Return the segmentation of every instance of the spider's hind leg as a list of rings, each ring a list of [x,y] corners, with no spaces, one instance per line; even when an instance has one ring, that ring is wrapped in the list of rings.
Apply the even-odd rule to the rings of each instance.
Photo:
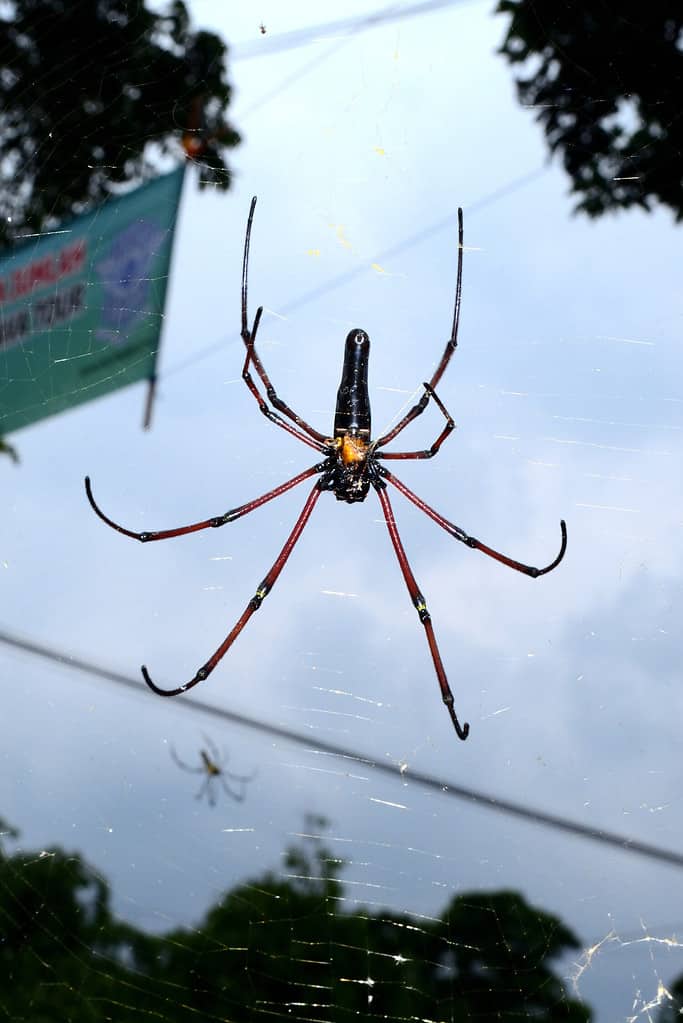
[[[158,695],[168,697],[184,693],[206,679],[225,655],[273,587],[293,550],[322,492],[320,481],[317,479],[295,524],[281,551],[238,620],[219,647],[189,681],[171,689],[162,689],[155,684],[145,665],[141,669],[144,680],[151,690]],[[308,475],[313,471],[309,470]]]
[[[462,740],[467,740],[470,728],[468,722],[461,725],[454,709],[454,698],[444,669],[430,617],[424,598],[420,591],[407,559],[396,525],[391,504],[383,481],[373,481],[384,513],[385,520],[406,585],[421,622],[425,629],[426,636],[443,699],[458,737]]]

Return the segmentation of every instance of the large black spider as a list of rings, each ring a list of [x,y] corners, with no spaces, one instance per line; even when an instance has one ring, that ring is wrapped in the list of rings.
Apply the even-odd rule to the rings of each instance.
[[[290,534],[275,561],[231,631],[209,659],[188,682],[169,690],[160,689],[152,680],[145,666],[141,668],[145,682],[159,696],[173,696],[186,692],[210,675],[273,587],[309,519],[322,492],[331,491],[337,499],[350,503],[364,501],[371,487],[377,492],[390,537],[409,593],[423,625],[443,699],[459,739],[467,739],[470,725],[459,723],[427,607],[407,559],[394,518],[386,483],[390,484],[454,538],[513,569],[535,578],[554,570],[564,556],[568,539],[565,522],[561,521],[561,548],[556,558],[543,569],[525,565],[487,546],[438,513],[381,464],[380,459],[427,459],[435,456],[456,425],[435,390],[457,345],[462,289],[463,233],[463,210],[458,210],[459,235],[456,293],[451,333],[439,363],[429,382],[425,382],[422,396],[394,427],[377,439],[371,441],[371,416],[367,384],[370,341],[366,331],[354,329],[347,335],[332,438],[314,429],[278,396],[254,347],[264,307],[258,307],[251,331],[248,327],[247,288],[250,241],[256,197],[251,202],[244,247],[241,289],[241,335],[247,351],[241,375],[264,415],[271,421],[325,456],[323,460],[263,495],[221,515],[178,528],[152,532],[133,532],[106,517],[94,500],[89,477],[85,478],[86,493],[93,509],[102,520],[118,532],[143,542],[160,540],[226,524],[240,518],[313,476],[318,477]],[[426,409],[431,397],[445,419],[445,426],[427,450],[395,452],[381,451]],[[253,366],[267,395],[265,399],[249,370]]]

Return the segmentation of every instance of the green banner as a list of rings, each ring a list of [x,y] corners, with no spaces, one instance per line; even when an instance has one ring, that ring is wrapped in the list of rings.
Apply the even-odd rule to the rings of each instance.
[[[154,375],[170,263],[173,235],[185,166],[119,197],[112,198],[96,210],[71,221],[56,231],[18,244],[9,255],[0,258],[0,435],[15,431],[36,421]]]

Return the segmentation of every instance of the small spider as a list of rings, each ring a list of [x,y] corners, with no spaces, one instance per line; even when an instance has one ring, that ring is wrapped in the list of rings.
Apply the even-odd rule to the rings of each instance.
[[[242,802],[246,794],[246,784],[253,779],[254,775],[245,776],[233,774],[225,769],[227,755],[221,756],[219,751],[207,736],[203,736],[209,752],[203,749],[200,750],[201,765],[194,767],[183,762],[178,756],[173,747],[169,747],[172,758],[179,767],[189,773],[205,775],[205,779],[195,796],[199,801],[206,794],[210,806],[216,806],[216,787],[219,783],[229,797],[238,802]],[[237,792],[229,786],[228,781],[236,783],[242,786]]]
[[[146,684],[159,696],[173,696],[186,692],[211,674],[275,584],[323,492],[332,492],[337,500],[352,503],[364,501],[371,487],[376,492],[404,581],[423,626],[443,700],[459,739],[466,740],[470,724],[460,724],[454,709],[454,698],[445,673],[429,613],[406,556],[395,521],[387,487],[388,483],[454,538],[513,569],[534,578],[550,573],[563,559],[567,543],[566,523],[561,519],[561,547],[555,559],[543,568],[526,565],[484,544],[441,515],[419,497],[383,465],[380,460],[428,459],[436,455],[456,425],[435,390],[457,345],[462,289],[463,229],[462,209],[458,210],[459,237],[456,291],[451,333],[440,360],[420,399],[392,428],[375,440],[371,440],[371,413],[367,386],[370,340],[365,330],[355,328],[347,336],[332,437],[315,430],[277,395],[254,346],[264,307],[258,307],[252,328],[248,328],[247,289],[250,240],[256,200],[252,198],[244,245],[241,290],[241,336],[247,351],[241,375],[263,414],[272,422],[323,455],[323,460],[263,495],[215,517],[181,527],[159,531],[134,532],[119,525],[104,514],[94,500],[89,477],[84,478],[87,497],[95,513],[111,528],[142,543],[176,537],[212,527],[221,527],[249,513],[313,476],[318,477],[290,534],[275,561],[231,631],[208,660],[189,681],[169,690],[157,687],[144,665],[141,670]],[[396,452],[380,451],[426,410],[431,398],[446,422],[429,449]],[[250,372],[252,365],[265,391],[265,398]]]

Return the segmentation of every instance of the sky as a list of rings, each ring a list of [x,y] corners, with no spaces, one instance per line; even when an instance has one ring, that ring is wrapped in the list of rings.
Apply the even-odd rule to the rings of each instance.
[[[435,459],[391,465],[409,487],[463,529],[517,559],[540,566],[554,559],[567,520],[567,556],[556,572],[533,581],[457,543],[393,490],[392,502],[406,552],[430,610],[459,717],[472,725],[468,742],[458,742],[443,706],[421,625],[407,594],[376,499],[351,507],[324,494],[278,583],[212,678],[192,693],[199,701],[309,736],[305,747],[192,710],[187,700],[158,700],[141,685],[136,692],[0,644],[5,693],[0,811],[30,850],[57,844],[80,852],[111,882],[116,913],[155,932],[195,923],[225,888],[282,866],[283,849],[303,830],[307,812],[328,818],[327,845],[346,860],[347,902],[434,917],[460,891],[514,889],[573,929],[582,947],[561,972],[603,1020],[650,1019],[658,996],[683,972],[680,919],[670,897],[677,868],[512,818],[419,786],[412,770],[675,851],[682,841],[680,736],[681,474],[680,237],[668,211],[631,211],[593,221],[575,215],[563,169],[548,159],[533,111],[519,107],[510,70],[498,54],[506,22],[485,3],[465,1],[349,33],[338,26],[285,50],[279,38],[322,22],[319,5],[305,2],[224,5],[216,0],[190,0],[194,26],[218,32],[231,45],[232,121],[244,140],[229,156],[235,186],[227,193],[198,192],[192,168],[186,178],[168,293],[153,430],[142,432],[143,387],[130,388],[13,434],[22,464],[0,461],[3,604],[0,629],[135,678],[144,662],[159,685],[174,686],[192,676],[233,625],[279,551],[306,498],[306,484],[224,528],[143,547],[108,529],[91,513],[82,485],[87,473],[103,511],[132,530],[169,528],[217,515],[270,489],[317,461],[312,451],[265,421],[241,380],[240,267],[249,202],[258,196],[251,246],[250,311],[264,305],[258,351],[279,394],[318,430],[331,432],[345,335],[359,326],[371,335],[370,390],[375,436],[397,421],[433,372],[450,331],[457,264],[457,207],[464,209],[465,252],[459,345],[438,391],[458,426]],[[200,778],[181,772],[170,753],[196,764],[207,737],[229,756],[228,769],[253,776],[244,803],[195,801]],[[432,407],[400,437],[408,449],[427,447],[443,426]],[[361,2],[326,4],[329,23],[371,13]],[[340,745],[371,762],[330,756],[324,743]],[[372,768],[374,762],[397,767],[393,779]]]

